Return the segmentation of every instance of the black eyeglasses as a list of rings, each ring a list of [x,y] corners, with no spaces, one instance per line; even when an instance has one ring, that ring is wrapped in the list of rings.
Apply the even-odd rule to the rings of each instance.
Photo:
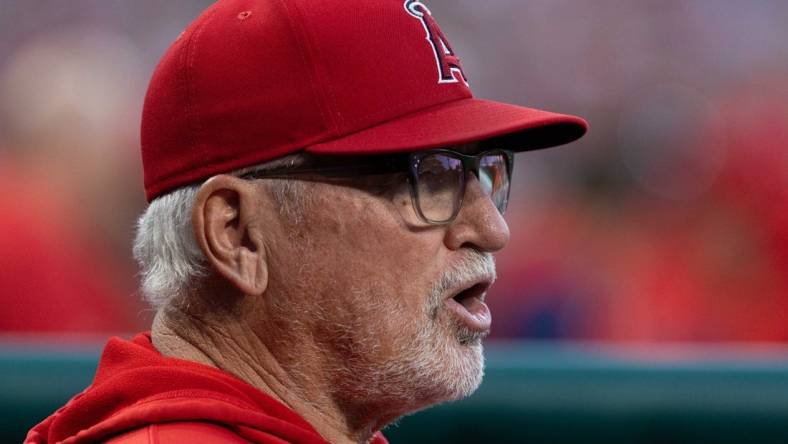
[[[465,193],[469,175],[473,174],[478,180],[484,194],[490,198],[502,216],[507,208],[514,160],[513,152],[506,150],[492,150],[473,155],[469,155],[446,149],[435,149],[402,155],[380,156],[366,156],[360,159],[336,157],[321,166],[308,165],[248,173],[240,177],[249,179],[272,178],[288,178],[306,175],[317,175],[323,177],[345,177],[407,172],[412,204],[420,219],[429,224],[447,224],[453,221],[459,213]]]

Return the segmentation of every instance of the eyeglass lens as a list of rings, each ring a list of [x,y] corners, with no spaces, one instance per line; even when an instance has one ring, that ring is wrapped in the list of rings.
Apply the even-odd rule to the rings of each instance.
[[[463,166],[460,159],[437,153],[426,156],[420,160],[417,172],[417,185],[418,201],[422,215],[431,222],[442,222],[451,219],[457,209],[460,200],[459,196],[464,178]]]
[[[429,221],[438,223],[448,221],[455,217],[461,204],[464,190],[465,173],[462,160],[447,153],[432,153],[422,158],[418,165],[417,174],[417,195],[421,213]],[[488,195],[501,213],[505,211],[507,205],[509,181],[505,155],[500,153],[491,153],[482,157],[480,161],[478,178],[484,193]]]
[[[505,212],[508,202],[509,178],[509,174],[507,170],[507,160],[503,154],[499,153],[484,156],[481,160],[479,171],[479,180],[486,195],[490,196],[493,202],[501,214]]]

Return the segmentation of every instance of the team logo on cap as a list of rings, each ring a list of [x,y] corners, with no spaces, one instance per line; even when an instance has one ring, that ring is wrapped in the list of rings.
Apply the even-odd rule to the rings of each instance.
[[[448,41],[427,7],[422,1],[416,0],[406,0],[404,6],[407,12],[414,17],[420,20],[427,34],[426,38],[433,50],[435,57],[438,70],[438,83],[457,83],[461,79],[467,85],[467,78],[461,66],[459,58],[455,54]]]

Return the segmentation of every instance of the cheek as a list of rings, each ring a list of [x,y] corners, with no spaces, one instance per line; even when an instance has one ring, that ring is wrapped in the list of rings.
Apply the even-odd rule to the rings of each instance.
[[[315,202],[317,210],[307,222],[312,227],[310,237],[314,237],[312,254],[321,262],[329,278],[346,291],[365,292],[372,298],[394,298],[406,310],[421,309],[440,271],[439,265],[442,240],[438,229],[415,229],[403,219],[397,206],[404,204],[367,196],[360,196],[352,192],[344,194],[326,195]]]

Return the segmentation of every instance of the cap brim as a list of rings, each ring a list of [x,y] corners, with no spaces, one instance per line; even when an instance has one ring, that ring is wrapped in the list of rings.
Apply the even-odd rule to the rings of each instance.
[[[307,152],[323,154],[364,154],[406,152],[493,139],[494,146],[519,151],[533,150],[566,144],[582,137],[589,126],[582,118],[481,99],[469,98],[442,104],[385,122],[346,136],[306,147]]]

